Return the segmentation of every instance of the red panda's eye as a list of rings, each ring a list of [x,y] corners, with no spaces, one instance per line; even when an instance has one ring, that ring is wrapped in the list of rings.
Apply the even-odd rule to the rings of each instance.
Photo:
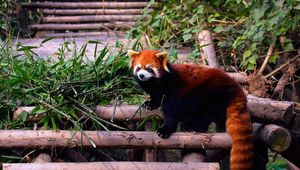
[[[147,71],[151,73],[154,71],[149,67],[145,69],[147,70]]]
[[[138,67],[137,66],[136,71],[138,71],[142,68]]]

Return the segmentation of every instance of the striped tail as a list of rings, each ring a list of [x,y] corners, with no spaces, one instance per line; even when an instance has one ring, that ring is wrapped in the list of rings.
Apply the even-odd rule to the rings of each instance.
[[[232,147],[230,157],[230,170],[250,170],[253,168],[254,160],[254,149],[253,144],[252,125],[249,112],[247,110],[247,102],[246,98],[244,94],[239,94],[231,101],[227,109],[227,119],[226,123],[227,133],[231,136],[232,140]]]

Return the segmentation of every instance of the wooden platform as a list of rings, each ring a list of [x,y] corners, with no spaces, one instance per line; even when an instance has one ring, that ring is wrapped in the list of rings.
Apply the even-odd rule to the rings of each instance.
[[[149,5],[149,1],[132,1],[128,2],[120,1],[100,1],[102,2],[94,1],[95,2],[87,1],[59,1],[55,0],[45,1],[34,1],[23,3],[18,3],[18,9],[19,19],[23,29],[30,33],[37,32],[36,37],[69,37],[73,35],[77,37],[82,36],[86,36],[88,31],[92,33],[90,35],[98,36],[96,35],[102,31],[124,31],[128,30],[134,26],[136,22],[142,14],[143,9]],[[30,15],[33,16],[39,16],[36,21],[33,22],[28,19]],[[158,6],[158,3],[153,3],[149,9],[152,10]]]

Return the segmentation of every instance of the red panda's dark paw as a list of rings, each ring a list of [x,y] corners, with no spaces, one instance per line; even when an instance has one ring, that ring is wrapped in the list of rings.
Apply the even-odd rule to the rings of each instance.
[[[174,130],[171,129],[163,125],[162,127],[161,127],[156,131],[159,137],[164,138],[169,138],[174,131]]]
[[[142,106],[148,110],[153,110],[158,108],[159,106],[159,104],[157,104],[150,100],[146,101],[145,101]]]

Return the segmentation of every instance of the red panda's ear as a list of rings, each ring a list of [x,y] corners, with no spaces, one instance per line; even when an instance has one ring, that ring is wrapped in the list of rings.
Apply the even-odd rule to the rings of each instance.
[[[138,54],[140,54],[140,52],[131,50],[128,50],[128,55],[130,58],[129,67],[132,68],[132,65],[133,61]]]
[[[156,53],[156,57],[158,57],[162,62],[163,67],[165,71],[170,72],[169,68],[167,67],[168,57],[168,53],[166,52],[159,52],[161,53]]]

